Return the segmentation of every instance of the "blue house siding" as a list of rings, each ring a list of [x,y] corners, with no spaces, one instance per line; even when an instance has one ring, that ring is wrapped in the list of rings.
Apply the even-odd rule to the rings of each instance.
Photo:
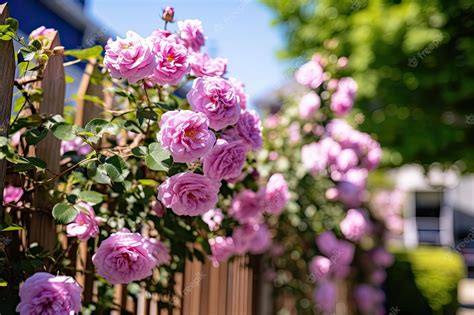
[[[82,46],[84,34],[82,30],[77,29],[38,0],[14,0],[8,2],[11,16],[19,20],[20,28],[24,33],[28,34],[38,27],[43,25],[49,28],[57,29],[60,33],[61,41],[62,45],[69,49],[77,48]]]

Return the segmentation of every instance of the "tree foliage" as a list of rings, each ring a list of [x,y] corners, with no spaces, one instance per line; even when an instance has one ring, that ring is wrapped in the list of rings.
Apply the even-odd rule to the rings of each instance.
[[[275,24],[286,31],[287,46],[280,53],[281,58],[294,58],[304,55],[309,56],[316,51],[329,51],[338,56],[347,56],[351,61],[348,69],[359,84],[358,106],[365,115],[365,121],[361,128],[366,131],[377,134],[382,145],[401,153],[404,163],[417,162],[427,165],[436,161],[450,163],[461,161],[460,167],[474,170],[474,111],[472,107],[474,99],[474,5],[472,1],[462,0],[453,1],[443,0],[430,1],[416,0],[403,1],[371,0],[331,0],[311,1],[263,0],[276,14]]]

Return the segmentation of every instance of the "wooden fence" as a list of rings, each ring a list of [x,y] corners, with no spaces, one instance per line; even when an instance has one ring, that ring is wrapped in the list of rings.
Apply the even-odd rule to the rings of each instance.
[[[184,315],[215,314],[242,315],[256,313],[257,307],[255,296],[258,289],[258,283],[249,265],[249,257],[238,257],[234,262],[221,264],[217,269],[208,261],[203,264],[196,260],[186,262],[184,273],[177,275],[175,291],[181,296],[173,301],[177,307],[171,313],[158,307],[160,299],[166,299],[156,294],[151,294],[142,289],[137,297],[129,294],[125,285],[115,285],[114,290],[114,302],[118,307],[112,314],[130,313],[135,314],[157,314]],[[77,241],[64,237],[61,226],[56,225],[51,214],[52,206],[47,195],[47,191],[35,188],[32,203],[35,209],[30,212],[11,211],[15,221],[25,227],[23,231],[5,233],[6,237],[12,240],[9,246],[14,256],[27,248],[34,242],[52,252],[58,238],[64,249],[68,247],[68,242]],[[43,101],[33,104],[38,114],[63,114],[64,109],[65,89],[64,59],[58,33],[54,32],[50,37],[50,48],[56,52],[47,62],[42,80],[34,84],[43,89]],[[11,114],[15,67],[14,49],[11,41],[0,41],[0,136],[7,136]],[[79,87],[75,117],[75,124],[83,125],[91,119],[99,116],[102,110],[93,103],[86,100],[83,95],[97,96],[105,101],[106,106],[112,107],[112,97],[104,93],[104,87],[91,84],[91,75],[96,65],[92,60],[86,67]],[[80,242],[71,252],[76,253],[76,268],[81,271],[73,275],[83,288],[83,301],[88,302],[96,302],[100,299],[93,276],[92,253],[88,252],[87,242]],[[48,137],[39,143],[34,152],[28,152],[30,156],[36,156],[46,161],[52,173],[43,176],[53,176],[60,173],[60,141],[48,134]],[[2,208],[3,191],[6,175],[6,160],[0,160],[0,224],[5,210]],[[3,24],[8,15],[8,6],[4,3],[0,8],[0,24]],[[22,179],[13,179],[19,185]],[[56,185],[55,181],[51,181],[51,188]]]

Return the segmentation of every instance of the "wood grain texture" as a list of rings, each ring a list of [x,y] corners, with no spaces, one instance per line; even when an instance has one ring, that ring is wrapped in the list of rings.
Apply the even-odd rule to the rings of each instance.
[[[63,115],[64,109],[65,87],[65,78],[62,53],[58,53],[49,57],[43,75],[43,80],[35,85],[43,89],[43,99],[41,103],[35,104],[37,111],[42,114],[51,115],[59,114]],[[54,220],[51,214],[52,204],[49,195],[48,190],[56,185],[56,181],[52,180],[49,187],[40,187],[36,190],[33,203],[35,207],[40,210],[32,214],[31,225],[29,228],[29,243],[37,242],[44,248],[50,251],[54,249],[56,238],[56,230]],[[47,178],[60,173],[60,141],[51,134],[47,134],[49,135],[37,145],[35,155],[46,162],[51,173],[44,174]],[[58,32],[55,31],[49,36],[51,49],[60,46],[60,40]]]
[[[0,41],[0,136],[7,137],[11,113],[13,90],[15,70],[15,65],[14,52],[12,40],[8,41]],[[3,223],[3,192],[6,176],[6,160],[0,160],[0,223]],[[0,24],[3,24],[8,16],[8,8],[7,4],[2,4],[0,7]]]
[[[87,65],[80,83],[77,95],[76,105],[75,124],[81,126],[83,126],[92,119],[100,117],[103,110],[101,106],[90,101],[85,100],[84,95],[96,96],[104,100],[105,98],[102,85],[98,85],[92,84],[91,77],[97,66],[97,62],[95,59],[91,59]]]

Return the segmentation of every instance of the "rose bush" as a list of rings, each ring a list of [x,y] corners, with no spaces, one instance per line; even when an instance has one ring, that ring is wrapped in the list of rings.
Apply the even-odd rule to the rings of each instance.
[[[347,58],[327,57],[317,54],[295,72],[295,81],[303,86],[283,97],[282,107],[277,111],[270,112],[265,122],[264,135],[264,148],[259,155],[259,161],[262,165],[262,175],[270,178],[267,190],[273,191],[275,173],[281,173],[288,181],[288,187],[282,190],[288,190],[290,201],[279,217],[272,218],[269,222],[275,236],[272,254],[265,257],[277,295],[292,296],[298,314],[335,314],[338,290],[344,287],[352,291],[349,296],[354,297],[360,314],[378,314],[383,308],[384,294],[380,287],[385,277],[385,270],[390,264],[390,254],[384,250],[385,224],[384,215],[374,215],[384,210],[373,211],[368,203],[370,195],[367,187],[369,172],[376,168],[382,157],[381,147],[372,136],[361,132],[356,128],[363,118],[360,114],[351,111],[356,96],[357,84],[351,77],[344,77],[344,69],[347,64]],[[283,306],[275,312],[293,312]],[[384,200],[378,198],[374,204],[380,205]],[[269,200],[279,200],[272,196]],[[367,299],[369,293],[372,299]]]
[[[56,31],[42,27],[33,32],[28,42],[16,34],[18,24],[13,18],[0,27],[1,40],[16,40],[21,47],[18,56],[18,77],[15,82],[19,92],[10,129],[10,138],[0,137],[1,158],[8,161],[8,176],[19,183],[6,188],[4,194],[7,220],[1,226],[3,231],[20,230],[23,223],[19,214],[34,211],[36,192],[43,191],[42,204],[51,204],[50,208],[41,210],[52,215],[66,236],[51,249],[44,250],[39,243],[24,250],[15,265],[9,256],[2,256],[0,263],[0,280],[14,292],[21,283],[17,310],[23,314],[65,314],[81,311],[80,288],[73,279],[62,275],[80,272],[94,275],[100,300],[98,305],[104,310],[115,308],[112,298],[113,284],[139,285],[149,292],[171,297],[175,296],[175,273],[183,273],[185,261],[191,258],[204,261],[206,254],[216,264],[223,263],[234,255],[261,254],[270,247],[272,236],[267,224],[269,216],[282,212],[288,199],[286,183],[281,176],[272,178],[268,187],[256,168],[255,157],[262,145],[261,122],[256,112],[246,110],[247,97],[242,82],[226,76],[227,59],[213,58],[201,52],[205,39],[202,23],[197,20],[180,21],[176,32],[166,30],[167,24],[174,22],[174,9],[166,6],[162,15],[166,29],[157,29],[146,38],[130,30],[124,38],[110,39],[105,47],[94,47],[63,52],[73,63],[95,59],[98,64],[91,76],[93,84],[102,85],[114,101],[105,106],[102,115],[79,126],[72,124],[74,113],[68,110],[64,116],[39,114],[34,105],[42,100],[42,91],[35,83],[41,81],[48,59],[63,50],[46,48]],[[35,146],[51,134],[61,141],[61,170],[56,175],[41,158],[30,155]],[[75,252],[78,242],[84,242],[94,265],[94,270],[76,270]],[[99,306],[83,304],[81,310],[91,312]],[[104,101],[87,95],[88,100],[104,105]],[[172,297],[160,307],[173,308]],[[187,90],[187,99],[180,99],[183,89]]]

